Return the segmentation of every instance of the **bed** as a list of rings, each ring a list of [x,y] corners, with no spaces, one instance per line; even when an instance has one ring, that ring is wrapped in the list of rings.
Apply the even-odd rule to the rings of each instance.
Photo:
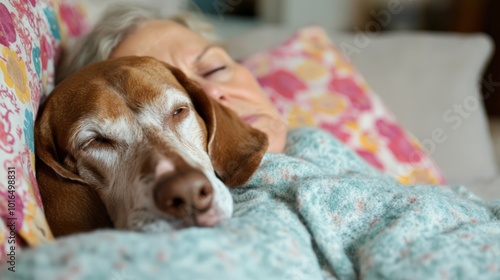
[[[420,154],[418,163],[423,171],[410,178],[376,170],[374,162],[360,160],[342,137],[313,129],[298,129],[291,132],[290,157],[268,154],[257,174],[244,187],[232,190],[236,203],[234,219],[212,229],[193,228],[174,233],[139,233],[105,230],[54,240],[45,221],[34,172],[33,124],[39,104],[54,86],[54,73],[63,44],[88,30],[86,15],[92,8],[63,1],[10,1],[0,4],[1,23],[4,31],[1,42],[0,133],[1,177],[9,180],[0,181],[0,211],[3,221],[0,225],[2,264],[0,272],[1,279],[165,279],[354,279],[360,276],[369,279],[394,278],[401,279],[464,278],[477,277],[496,279],[500,270],[500,204],[500,179],[484,109],[480,101],[479,83],[486,83],[493,93],[498,85],[493,81],[480,78],[493,50],[492,42],[483,34],[389,33],[371,38],[368,46],[356,47],[356,35],[313,27],[299,32],[283,26],[263,26],[227,39],[228,52],[255,71],[259,71],[262,61],[283,50],[286,42],[298,43],[289,38],[303,38],[299,34],[316,34],[310,38],[331,38],[336,48],[332,49],[329,40],[321,40],[343,68],[339,68],[354,81],[370,85],[370,101],[383,106],[384,120],[396,126],[383,126],[402,133],[401,139]],[[327,158],[323,163],[306,157],[303,152],[318,141],[332,153],[340,154],[338,162]],[[283,179],[295,176],[307,178],[324,178],[330,188],[316,180],[299,184]],[[413,189],[394,191],[390,187],[403,182],[421,185]],[[430,183],[445,183],[451,187],[428,187],[414,178]],[[431,217],[418,216],[422,209],[436,214]],[[432,200],[427,193],[435,194],[441,200]],[[388,164],[398,165],[394,155]],[[351,127],[363,125],[367,122],[351,123]],[[468,110],[461,115],[456,106]],[[366,155],[365,159],[382,160]],[[456,214],[447,217],[447,210]]]

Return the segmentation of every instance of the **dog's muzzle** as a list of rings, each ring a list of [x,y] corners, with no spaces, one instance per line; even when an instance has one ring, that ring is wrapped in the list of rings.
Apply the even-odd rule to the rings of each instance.
[[[219,222],[218,216],[211,212],[212,203],[214,196],[214,190],[212,185],[205,175],[201,171],[194,169],[182,170],[182,172],[168,173],[158,179],[153,191],[156,207],[161,211],[171,216],[182,219],[192,219],[197,226],[213,226]]]

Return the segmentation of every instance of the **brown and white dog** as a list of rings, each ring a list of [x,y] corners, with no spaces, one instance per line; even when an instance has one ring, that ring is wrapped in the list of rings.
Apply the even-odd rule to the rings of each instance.
[[[58,85],[39,110],[35,127],[36,159],[37,178],[48,222],[55,236],[64,235],[108,227],[144,231],[161,231],[192,226],[211,226],[232,216],[233,202],[226,186],[234,187],[245,183],[257,168],[267,148],[268,143],[265,134],[251,127],[239,119],[235,113],[213,101],[206,95],[178,69],[149,57],[127,57],[109,60],[88,66],[68,78]]]

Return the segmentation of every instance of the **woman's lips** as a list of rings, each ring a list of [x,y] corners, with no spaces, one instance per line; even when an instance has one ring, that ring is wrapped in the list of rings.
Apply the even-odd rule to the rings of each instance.
[[[259,117],[259,115],[248,115],[246,116],[242,116],[241,119],[246,123],[250,125],[251,124],[255,122]]]

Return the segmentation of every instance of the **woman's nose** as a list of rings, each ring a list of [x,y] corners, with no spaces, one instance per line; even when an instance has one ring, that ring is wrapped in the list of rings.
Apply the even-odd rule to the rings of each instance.
[[[205,93],[210,97],[215,100],[219,102],[223,102],[227,100],[227,95],[221,88],[221,87],[215,84],[207,82],[205,82],[200,84]]]

